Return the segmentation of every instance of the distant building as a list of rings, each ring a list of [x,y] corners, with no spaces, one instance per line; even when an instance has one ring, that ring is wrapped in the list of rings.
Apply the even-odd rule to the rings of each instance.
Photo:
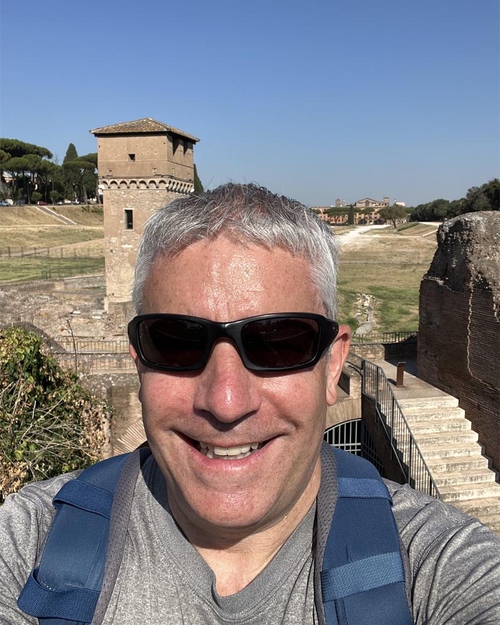
[[[358,225],[382,223],[379,213],[380,209],[387,208],[390,204],[390,198],[386,196],[381,201],[371,198],[363,198],[353,203],[354,213],[354,224]],[[351,205],[340,199],[336,199],[333,207],[315,207],[313,209],[321,219],[333,225],[346,225],[349,220],[349,213]],[[405,202],[397,202],[398,205],[405,206]]]
[[[364,198],[355,202],[353,207],[361,209],[368,208],[376,209],[385,208],[389,206],[389,197],[384,197],[381,202],[377,200],[370,198]]]
[[[106,277],[106,291],[105,308],[115,321],[125,323],[134,313],[131,304],[131,290],[137,251],[144,223],[151,214],[180,196],[184,196],[194,191],[194,146],[200,139],[185,132],[150,118],[143,119],[97,128],[90,131],[98,139],[98,157],[99,187],[103,196],[105,251]]]

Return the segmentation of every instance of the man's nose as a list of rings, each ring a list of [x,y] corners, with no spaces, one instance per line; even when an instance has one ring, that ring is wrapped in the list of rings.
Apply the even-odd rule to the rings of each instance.
[[[250,415],[258,410],[261,404],[261,397],[259,389],[259,377],[245,368],[236,348],[230,341],[222,340],[215,344],[207,364],[198,377],[198,386],[195,393],[194,404],[195,410],[208,412],[220,422],[231,423]]]

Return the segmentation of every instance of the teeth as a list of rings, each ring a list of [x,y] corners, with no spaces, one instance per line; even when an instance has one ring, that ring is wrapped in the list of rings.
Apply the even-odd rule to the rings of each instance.
[[[253,443],[240,446],[230,447],[224,447],[212,446],[206,443],[200,442],[199,447],[200,451],[207,457],[213,459],[213,458],[222,459],[241,459],[246,457],[261,447],[261,443]]]

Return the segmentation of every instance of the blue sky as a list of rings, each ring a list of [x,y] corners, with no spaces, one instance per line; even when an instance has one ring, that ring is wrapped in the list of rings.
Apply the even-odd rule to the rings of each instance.
[[[451,200],[464,196],[468,188],[500,175],[499,0],[255,0],[143,0],[85,0],[0,0],[0,135],[46,146],[62,162],[69,143],[74,143],[80,155],[98,150],[90,129],[149,116],[201,138],[194,155],[204,187],[214,187],[227,181],[256,182],[313,206],[333,204],[337,197],[351,202],[367,196],[379,199],[385,196],[414,205],[441,197]]]

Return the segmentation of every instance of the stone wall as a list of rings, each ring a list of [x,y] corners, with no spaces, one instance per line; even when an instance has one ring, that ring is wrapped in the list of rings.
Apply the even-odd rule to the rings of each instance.
[[[107,399],[113,408],[114,413],[110,428],[110,444],[109,449],[105,451],[105,455],[109,456],[127,451],[131,451],[133,447],[126,449],[120,447],[120,441],[127,433],[131,426],[142,418],[142,410],[138,397],[139,383],[136,371],[129,373],[101,374],[88,375],[83,377],[85,384],[94,392]]]
[[[444,223],[438,231],[438,248],[428,272],[421,283],[420,296],[420,317],[417,365],[418,376],[429,383],[458,398],[479,439],[496,470],[500,469],[500,213],[492,211],[465,214]]]

